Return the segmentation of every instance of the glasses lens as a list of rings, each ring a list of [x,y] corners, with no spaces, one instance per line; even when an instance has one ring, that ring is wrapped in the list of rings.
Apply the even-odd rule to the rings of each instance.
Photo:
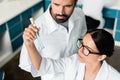
[[[83,54],[87,56],[90,54],[101,54],[97,52],[91,52],[89,49],[89,47],[85,46],[82,41],[82,39],[79,39],[77,42],[77,47],[82,50]]]
[[[83,45],[82,40],[78,40],[77,43],[77,47],[82,49],[83,54],[87,56],[88,54],[89,56],[89,50]]]
[[[78,49],[79,48],[81,47],[81,43],[80,40],[78,40],[77,45]]]
[[[89,55],[89,50],[85,47],[83,47],[83,51],[84,55],[87,55],[85,56]]]

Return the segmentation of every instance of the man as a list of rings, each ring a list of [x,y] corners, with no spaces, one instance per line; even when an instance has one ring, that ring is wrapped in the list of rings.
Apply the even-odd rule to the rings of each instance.
[[[38,28],[40,29],[39,32],[44,48],[41,48],[41,43],[39,46],[39,43],[38,36],[34,42],[37,49],[40,53],[42,57],[46,57],[54,59],[58,59],[65,56],[69,56],[76,52],[77,52],[78,49],[76,43],[77,45],[77,42],[78,38],[82,38],[87,30],[85,19],[85,17],[83,13],[80,9],[75,8],[77,1],[78,0],[51,0],[51,3],[47,11],[35,20],[35,24],[37,28],[36,28],[31,25],[29,25],[29,27],[24,30],[28,32],[29,33],[25,36],[31,37],[29,38],[33,39],[33,36],[35,33],[34,29],[38,30]],[[24,70],[30,72],[31,72],[31,68],[32,66],[29,58],[28,53],[26,49],[25,44],[23,44],[23,45],[20,57],[20,62],[19,67]],[[48,73],[47,75],[41,76],[42,80],[62,80],[63,76],[63,74],[62,73],[52,74]],[[31,35],[28,34],[33,34]],[[29,45],[28,43],[27,45]]]

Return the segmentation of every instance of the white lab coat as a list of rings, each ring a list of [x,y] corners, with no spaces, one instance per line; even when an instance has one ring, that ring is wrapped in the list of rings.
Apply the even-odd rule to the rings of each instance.
[[[79,55],[75,54],[70,57],[63,58],[58,60],[54,60],[46,58],[42,58],[42,61],[40,69],[38,71],[33,68],[35,67],[32,67],[32,72],[31,72],[33,76],[39,76],[47,74],[55,73],[64,72],[64,76],[63,80],[84,80],[85,68],[85,63],[80,63],[78,60],[78,56]],[[103,61],[102,65],[97,75],[96,76],[95,80],[120,80],[120,73],[111,66],[105,61]]]
[[[103,28],[105,23],[105,20],[104,22],[102,11],[104,7],[109,7],[113,6],[115,1],[113,0],[78,0],[78,4],[81,4],[83,6],[82,9],[85,14],[86,15],[98,20],[100,20],[100,24],[98,28]]]
[[[41,50],[40,45],[39,45],[37,40],[35,40],[35,44],[37,49],[40,53],[43,56],[41,57],[46,57],[54,59],[58,59],[65,56],[69,56],[76,52],[77,52],[77,40],[78,38],[82,38],[86,32],[87,29],[85,19],[83,12],[79,8],[75,8],[75,9],[68,22],[69,33],[68,31],[67,33],[67,29],[61,25],[57,24],[51,16],[49,10],[49,9],[43,14],[39,17],[37,19],[35,22],[36,26],[39,27],[40,27],[40,36],[42,40],[42,42],[45,48]],[[30,72],[31,72],[31,65],[32,67],[26,48],[24,44],[23,45],[20,56],[20,60],[19,67],[24,70]],[[42,76],[42,80],[61,80],[62,77],[58,74],[61,74],[59,73],[55,74],[51,74]]]

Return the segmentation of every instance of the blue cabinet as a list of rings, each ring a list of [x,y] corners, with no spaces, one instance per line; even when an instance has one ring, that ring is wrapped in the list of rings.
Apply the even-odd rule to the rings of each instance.
[[[2,24],[0,27],[0,35],[1,35],[6,31],[6,27],[5,24]]]
[[[115,39],[116,41],[120,41],[120,32],[116,31],[115,34]]]
[[[46,11],[48,7],[51,1],[52,0],[45,0],[45,6],[44,4],[45,9]]]
[[[21,24],[20,15],[19,15],[15,17],[14,18],[7,22],[8,26],[9,36],[10,34],[10,39],[12,40],[18,35],[22,32],[22,28]]]
[[[112,29],[113,31],[114,28],[114,26],[115,22],[114,24],[115,20],[116,16],[117,17],[116,13],[117,15],[117,10],[113,9],[104,8],[103,11],[103,16],[105,20],[105,23],[104,28]]]
[[[21,19],[19,14],[18,16],[17,16],[13,18],[7,22],[8,32],[9,32],[10,40],[12,47],[13,52],[17,50],[22,44],[22,41],[23,43],[22,37],[20,37],[22,35],[23,29],[22,25],[21,24]],[[20,44],[18,45],[14,45],[13,43]],[[20,42],[21,40],[21,43],[16,43],[19,42]],[[19,38],[21,38],[20,40]],[[15,48],[14,49],[14,47],[15,47]]]
[[[41,2],[37,4],[33,7],[32,6],[33,12],[37,12],[40,8],[41,10],[41,7],[44,7],[44,1]]]
[[[11,44],[12,46],[12,50],[14,51],[18,49],[22,44],[23,42],[22,35],[18,36],[15,40],[13,40]]]
[[[44,5],[43,1],[41,2],[40,2],[31,8],[27,10],[22,13],[21,14],[22,20],[21,21],[23,29],[24,30],[30,23],[29,18],[33,16],[32,15],[42,8],[44,8],[43,5]]]
[[[30,23],[29,19],[32,15],[32,9],[31,8],[27,10],[22,13],[21,12],[22,21],[21,19],[21,24],[23,28],[23,31]]]
[[[114,33],[114,37],[117,42],[117,44],[120,44],[120,11],[119,9],[118,14],[116,20],[115,28],[114,32],[115,31]]]
[[[103,16],[106,20],[105,27],[109,28],[113,30],[113,34],[115,42],[115,45],[120,46],[120,10],[118,9],[113,9],[105,8],[103,11]],[[112,27],[113,25],[113,29]]]
[[[115,14],[117,14],[117,10],[113,9],[104,8],[103,11],[103,17],[114,18],[118,16]]]
[[[118,18],[116,24],[116,30],[120,31],[120,18]],[[119,37],[120,37],[120,36],[119,35]]]
[[[43,1],[40,1],[40,2],[33,6],[24,11],[13,18],[6,22],[2,25],[0,27],[0,35],[2,35],[7,29],[8,33],[9,37],[10,37],[10,41],[12,49],[13,52],[17,50],[22,44],[23,43],[22,34],[24,30],[30,23],[29,18],[36,12],[40,9],[43,8]]]
[[[44,11],[44,4],[43,2],[45,1],[41,0],[43,1],[39,1],[33,5],[32,4],[24,9],[23,10],[19,10],[22,12],[17,12],[15,16],[13,17],[14,16],[9,16],[8,18],[9,20],[4,21],[4,18],[3,21],[5,22],[1,23],[0,28],[0,67],[2,66],[13,57],[15,57],[13,56],[21,50],[22,43],[23,45],[23,40],[22,35],[24,30],[30,23],[29,18],[34,14],[38,12],[36,11]]]

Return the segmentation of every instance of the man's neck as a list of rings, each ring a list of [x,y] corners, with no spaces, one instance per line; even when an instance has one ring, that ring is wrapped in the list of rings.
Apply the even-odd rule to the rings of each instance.
[[[63,26],[68,30],[66,31],[69,31],[68,24],[68,19],[67,21],[63,23],[58,23]]]

